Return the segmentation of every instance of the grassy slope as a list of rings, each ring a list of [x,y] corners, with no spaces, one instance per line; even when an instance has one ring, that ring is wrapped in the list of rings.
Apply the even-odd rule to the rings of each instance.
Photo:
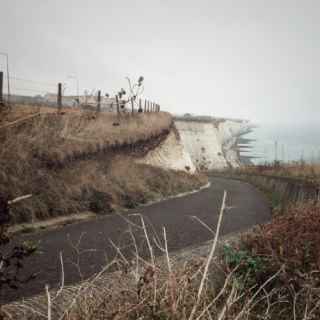
[[[120,119],[114,114],[105,114],[84,113],[69,111],[62,115],[53,114],[53,109],[45,108],[40,109],[42,115],[10,127],[6,125],[39,111],[29,107],[18,107],[1,120],[0,127],[0,193],[12,198],[24,194],[33,193],[32,198],[16,206],[12,210],[15,222],[29,221],[33,219],[41,219],[78,212],[84,210],[91,210],[99,213],[112,211],[116,207],[130,207],[164,196],[192,189],[205,183],[205,178],[186,174],[181,172],[170,172],[140,164],[135,164],[132,160],[132,156],[139,156],[162,141],[171,128],[172,120],[168,113],[126,115],[122,115]]]

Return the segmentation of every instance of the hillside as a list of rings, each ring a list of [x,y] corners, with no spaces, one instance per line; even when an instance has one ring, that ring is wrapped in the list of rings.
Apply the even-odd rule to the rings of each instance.
[[[32,198],[12,208],[13,222],[32,221],[89,210],[98,213],[106,213],[122,208],[131,208],[139,204],[197,188],[206,183],[206,177],[188,174],[186,169],[172,171],[168,168],[157,168],[143,163],[138,163],[138,159],[143,159],[150,151],[155,149],[164,142],[173,128],[172,117],[167,113],[120,114],[104,113],[99,114],[69,109],[57,114],[53,108],[36,108],[28,106],[15,106],[11,111],[1,117],[0,128],[1,149],[0,164],[0,193],[10,199],[25,194],[32,194]]]

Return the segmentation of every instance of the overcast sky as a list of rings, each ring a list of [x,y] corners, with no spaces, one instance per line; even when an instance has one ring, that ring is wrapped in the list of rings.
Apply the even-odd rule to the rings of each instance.
[[[81,90],[101,88],[104,92],[114,93],[126,84],[125,77],[137,78],[140,74],[145,77],[145,96],[160,103],[166,110],[177,113],[192,113],[249,119],[258,122],[284,121],[290,123],[298,122],[315,123],[320,120],[319,95],[320,75],[320,0],[212,0],[204,1],[170,0],[163,1],[144,0],[138,1],[114,0],[27,0],[1,0],[0,51],[9,53],[11,76],[26,79],[31,79],[46,83],[67,82],[69,94],[75,93],[75,81],[66,77],[72,74],[78,75]],[[40,90],[40,84],[23,82],[15,79],[14,87],[21,89]],[[4,57],[0,57],[0,69],[5,67]]]

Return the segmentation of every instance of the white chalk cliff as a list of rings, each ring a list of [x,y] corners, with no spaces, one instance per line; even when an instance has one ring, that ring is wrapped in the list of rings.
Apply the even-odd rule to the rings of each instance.
[[[137,160],[138,162],[160,167],[162,168],[188,172],[193,173],[197,170],[193,163],[188,152],[187,152],[182,143],[177,132],[171,131],[164,141],[156,148],[148,152],[146,156],[142,158]]]
[[[171,132],[163,143],[155,149],[150,151],[145,157],[139,160],[140,162],[169,169],[186,171],[192,173],[198,170],[212,170],[221,169],[229,167],[237,167],[241,165],[240,161],[239,152],[237,148],[237,140],[243,135],[251,131],[252,126],[248,121],[227,119],[218,119],[210,117],[206,117],[184,116],[180,117],[174,117],[175,126],[178,132]]]

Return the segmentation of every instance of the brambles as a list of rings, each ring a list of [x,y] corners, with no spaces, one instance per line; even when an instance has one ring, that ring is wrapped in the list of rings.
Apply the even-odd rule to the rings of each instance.
[[[269,276],[279,269],[283,270],[270,289],[280,297],[282,301],[287,301],[282,307],[284,315],[280,319],[319,319],[320,315],[319,305],[320,295],[320,206],[311,202],[297,205],[292,205],[288,207],[283,215],[274,217],[271,222],[256,229],[255,232],[247,234],[243,239],[244,247],[253,255],[258,256],[262,256],[264,260],[264,271],[259,279],[263,281]],[[279,311],[280,304],[273,312],[275,313]],[[275,301],[276,297],[272,297],[270,301]]]
[[[276,216],[270,223],[260,226],[256,233],[247,235],[245,239],[245,244],[252,252],[269,257],[269,261],[276,266],[285,265],[288,275],[293,276],[298,272],[305,273],[314,270],[320,270],[320,206],[311,202],[302,204],[289,206],[286,210],[285,214],[280,216]]]

